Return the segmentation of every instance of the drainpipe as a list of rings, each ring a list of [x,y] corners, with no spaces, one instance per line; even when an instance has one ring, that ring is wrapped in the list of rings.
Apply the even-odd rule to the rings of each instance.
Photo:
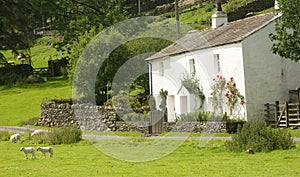
[[[152,78],[152,63],[148,63],[149,65],[149,78],[150,86],[149,84],[150,90],[150,95],[153,96],[153,91]]]

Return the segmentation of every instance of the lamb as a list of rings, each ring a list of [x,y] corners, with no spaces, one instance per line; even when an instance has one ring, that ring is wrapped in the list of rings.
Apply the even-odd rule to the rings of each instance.
[[[41,151],[41,156],[40,157],[41,159],[43,155],[46,159],[46,154],[45,156],[46,152],[49,152],[51,158],[52,156],[53,158],[53,148],[51,147],[42,147],[38,146],[37,149],[37,151]]]
[[[39,134],[46,133],[48,131],[44,130],[35,130],[31,133],[31,137],[32,136]]]
[[[20,134],[18,133],[11,135],[10,140],[12,143],[17,143],[18,140],[19,142],[20,138]]]
[[[24,153],[25,160],[26,159],[28,159],[28,154],[32,154],[32,159],[35,158],[36,158],[35,153],[35,148],[31,147],[21,147],[20,150],[21,151],[25,152]]]

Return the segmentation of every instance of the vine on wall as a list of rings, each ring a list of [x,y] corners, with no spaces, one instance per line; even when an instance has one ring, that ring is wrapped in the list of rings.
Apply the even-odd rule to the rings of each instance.
[[[182,81],[182,85],[189,91],[189,93],[196,95],[200,100],[201,101],[200,110],[203,106],[204,100],[205,100],[205,96],[201,88],[200,87],[200,83],[199,79],[195,76],[195,73],[190,74],[192,75],[187,75],[183,77]]]

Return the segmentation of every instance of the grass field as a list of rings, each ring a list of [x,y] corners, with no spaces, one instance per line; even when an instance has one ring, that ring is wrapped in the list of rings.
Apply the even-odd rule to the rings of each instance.
[[[300,173],[300,165],[299,161],[300,155],[300,148],[298,143],[296,149],[284,151],[281,150],[268,153],[257,153],[253,155],[242,153],[233,153],[227,152],[224,148],[224,141],[210,141],[206,147],[198,148],[198,141],[187,141],[179,148],[170,154],[157,160],[137,163],[123,161],[109,157],[97,149],[86,140],[76,144],[66,145],[57,145],[53,146],[54,150],[54,158],[49,159],[49,153],[47,158],[39,159],[39,152],[36,154],[38,159],[32,159],[24,160],[23,153],[18,150],[22,146],[26,146],[29,144],[13,144],[7,141],[0,141],[0,174],[7,177],[14,176],[58,176],[70,177],[85,176],[149,176],[153,177],[162,176],[180,176],[247,176],[298,176]]]
[[[66,78],[59,77],[55,78],[49,78],[48,82],[36,84],[27,85],[29,84],[17,85],[12,87],[0,86],[0,125],[18,125],[22,121],[27,120],[33,117],[39,117],[40,111],[40,104],[44,98],[58,98],[65,97],[70,98],[72,95],[72,91],[70,82]]]
[[[45,45],[36,45],[30,49],[30,54],[32,62],[32,66],[35,68],[39,68],[48,67],[48,60],[51,59],[59,59],[63,56],[62,53],[56,51],[53,47]],[[7,61],[14,61],[16,65],[21,63],[18,59],[17,61],[17,56],[14,54],[13,54],[11,50],[0,50],[1,54],[2,52],[6,58]]]

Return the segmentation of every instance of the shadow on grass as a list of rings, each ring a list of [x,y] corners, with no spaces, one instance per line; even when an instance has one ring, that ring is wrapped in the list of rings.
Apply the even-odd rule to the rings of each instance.
[[[12,93],[19,93],[22,91],[18,90],[11,90],[14,89],[25,89],[29,88],[31,89],[54,88],[66,86],[71,86],[71,83],[67,77],[59,76],[61,77],[51,77],[47,78],[47,81],[42,83],[27,84],[25,83],[17,84],[9,86],[0,86],[0,91],[9,91]]]

